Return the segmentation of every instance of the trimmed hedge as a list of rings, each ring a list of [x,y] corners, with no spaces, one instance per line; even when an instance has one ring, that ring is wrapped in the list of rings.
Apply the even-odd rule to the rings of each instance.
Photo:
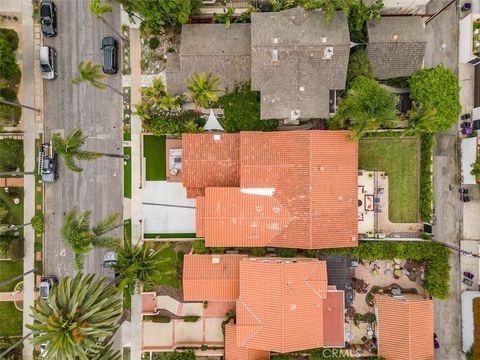
[[[433,135],[429,134],[423,134],[420,136],[421,142],[421,149],[420,172],[420,185],[419,208],[420,217],[424,222],[431,223],[433,210],[432,205],[434,199],[432,177],[432,171],[433,151],[435,143]]]
[[[143,320],[146,321],[151,321],[155,323],[168,323],[172,320],[170,318],[165,316],[151,315],[144,315]]]
[[[191,315],[186,315],[188,316],[184,316],[183,319],[184,322],[197,322],[200,317],[201,316]]]
[[[203,240],[194,240],[192,244],[193,252],[196,254],[208,254],[210,250],[205,247],[205,241]]]
[[[13,30],[12,29],[0,28],[0,37],[5,39],[11,47],[13,51],[17,50],[18,46],[19,40],[18,34]]]
[[[297,252],[297,249],[293,248],[276,248],[275,252],[278,257],[284,257],[286,258],[295,257]]]
[[[350,255],[354,257],[369,261],[382,260],[392,260],[395,258],[409,260],[421,263],[425,266],[424,281],[424,285],[432,297],[443,300],[447,298],[449,294],[450,264],[448,264],[450,251],[449,249],[437,243],[428,241],[418,242],[362,241],[357,248],[344,248],[317,250],[317,254],[330,255]]]
[[[480,298],[478,297],[473,299],[473,305],[472,303],[473,309],[474,331],[473,358],[476,359],[480,359]]]

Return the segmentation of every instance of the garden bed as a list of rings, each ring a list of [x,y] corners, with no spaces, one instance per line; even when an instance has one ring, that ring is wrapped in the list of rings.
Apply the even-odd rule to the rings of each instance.
[[[392,284],[386,287],[372,286],[370,290],[367,294],[365,299],[368,306],[374,307],[374,295],[377,294],[391,294],[391,290],[394,289],[400,289],[403,295],[404,294],[409,294],[416,295],[419,293],[418,292],[415,288],[405,289],[395,283]]]
[[[142,34],[141,41],[141,68],[142,74],[158,74],[165,70],[167,53],[178,51],[180,39],[180,35],[168,29],[165,33],[159,35],[146,37]]]

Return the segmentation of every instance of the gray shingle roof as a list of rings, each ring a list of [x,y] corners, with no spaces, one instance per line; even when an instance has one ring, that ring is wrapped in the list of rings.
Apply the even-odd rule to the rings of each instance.
[[[375,78],[380,79],[388,79],[398,77],[408,76],[422,67],[426,44],[426,39],[424,29],[424,23],[420,17],[410,16],[403,17],[383,17],[379,20],[375,20],[367,23],[367,29],[369,41],[367,47],[367,54],[372,64]]]
[[[324,13],[319,11],[305,11],[302,7],[275,13],[252,13],[252,90],[261,91],[261,119],[275,118],[279,119],[289,118],[293,110],[299,110],[301,118],[329,118],[329,90],[340,90],[345,88],[350,43],[347,20],[343,13],[336,12],[327,26],[324,22]],[[271,60],[276,51],[278,61]]]
[[[250,38],[250,24],[232,24],[228,30],[224,24],[188,24],[182,26],[181,41],[179,55],[168,54],[166,74],[167,78],[167,87],[171,93],[181,93],[185,92],[184,80],[190,78],[193,73],[206,72],[220,78],[217,86],[222,89],[233,87],[237,83],[250,80],[251,55]]]

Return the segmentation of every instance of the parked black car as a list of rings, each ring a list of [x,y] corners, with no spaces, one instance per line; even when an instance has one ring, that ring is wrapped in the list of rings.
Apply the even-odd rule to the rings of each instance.
[[[117,40],[112,37],[105,37],[102,41],[102,50],[103,68],[103,72],[107,74],[116,74],[118,70],[118,64],[117,60],[118,46]]]
[[[41,28],[42,32],[45,37],[54,37],[57,33],[56,7],[52,0],[41,0],[40,7],[40,18]]]

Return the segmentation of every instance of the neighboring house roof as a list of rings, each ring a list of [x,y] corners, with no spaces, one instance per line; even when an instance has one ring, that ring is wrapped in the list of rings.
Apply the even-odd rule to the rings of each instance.
[[[201,200],[201,206],[197,206],[197,235],[204,234],[206,245],[212,247],[232,246],[255,247],[267,246],[314,249],[357,246],[358,236],[358,206],[357,202],[358,160],[358,144],[347,140],[348,132],[344,131],[313,131],[263,132],[243,132],[239,134],[240,159],[239,174],[240,187],[206,187],[205,198]],[[222,173],[224,167],[222,161],[218,161],[218,166],[213,162],[203,168],[206,172]],[[211,153],[211,147],[205,146],[204,150],[198,147],[196,151],[200,153],[207,152],[212,158],[217,156]],[[184,167],[184,177],[190,177],[188,166]],[[190,135],[190,141],[197,142],[194,137],[204,135]],[[198,224],[203,218],[204,224]],[[197,173],[197,178],[203,177]],[[189,141],[184,139],[184,144]]]
[[[434,301],[406,295],[401,299],[388,296],[376,296],[377,333],[378,355],[389,360],[434,360],[433,334],[434,330],[433,305]]]
[[[183,293],[185,301],[233,301],[239,298],[239,262],[248,255],[187,255],[184,257],[183,274]]]
[[[232,324],[225,324],[225,360],[269,360],[270,358],[269,351],[249,349],[242,347],[237,346],[237,337],[236,326]]]
[[[327,290],[327,273],[326,262],[310,259],[296,259],[250,258],[240,261],[240,296],[237,302],[236,312],[237,346],[282,353],[329,346],[344,345],[344,320],[343,291],[335,292],[334,299],[329,301],[330,294]]]
[[[325,24],[323,11],[306,11],[300,7],[284,11],[264,13],[260,12],[252,13],[251,26],[252,44],[252,60],[251,73],[253,90],[261,91],[261,119],[274,118],[279,119],[292,118],[292,111],[299,110],[299,118],[330,118],[329,90],[341,90],[345,88],[350,42],[347,20],[343,13],[335,12],[329,24]]]
[[[239,145],[239,138],[238,134],[205,134],[182,134],[182,166],[183,174],[182,178],[183,184],[187,189],[187,197],[194,197],[202,195],[205,187],[216,186],[239,186],[239,168],[240,164],[239,159],[240,154]]]
[[[233,24],[227,29],[224,24],[186,24],[182,26],[179,56],[174,53],[168,54],[166,74],[167,78],[167,87],[172,94],[176,94],[185,92],[184,80],[191,78],[193,73],[211,73],[215,77],[220,77],[216,86],[222,89],[231,88],[237,83],[250,80],[251,54],[250,24]]]
[[[417,16],[400,16],[398,17],[383,17],[378,20],[373,20],[367,23],[368,41],[367,50],[367,54],[372,64],[374,77],[378,79],[387,79],[399,77],[409,76],[422,67],[426,45],[426,38],[424,28],[424,24],[422,18]]]

